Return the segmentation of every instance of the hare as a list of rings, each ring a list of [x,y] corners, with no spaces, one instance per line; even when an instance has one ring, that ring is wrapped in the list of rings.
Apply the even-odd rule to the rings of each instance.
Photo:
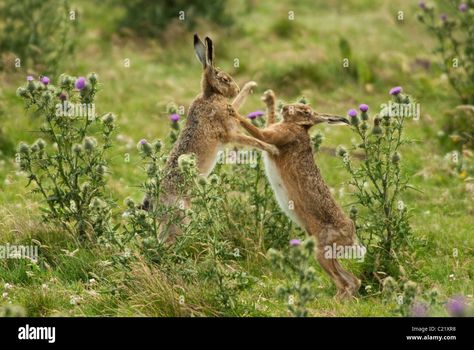
[[[344,270],[334,256],[330,257],[325,255],[325,247],[353,245],[355,241],[355,228],[353,222],[344,213],[332,196],[314,160],[310,138],[308,131],[315,124],[326,122],[332,124],[349,124],[348,119],[318,113],[313,111],[307,104],[295,104],[285,105],[282,110],[283,120],[275,124],[275,94],[270,90],[264,93],[263,99],[267,107],[267,126],[263,129],[258,128],[234,111],[234,115],[251,135],[263,141],[277,146],[279,155],[264,153],[263,157],[267,176],[280,206],[285,213],[296,223],[309,234],[317,237],[317,259],[323,268],[336,284],[338,297],[350,297],[360,288],[360,280],[350,273]]]
[[[180,203],[181,207],[187,208],[190,204],[188,198],[178,198],[178,184],[184,180],[178,166],[178,158],[185,154],[194,154],[197,162],[197,170],[201,175],[206,176],[212,171],[217,160],[218,152],[225,144],[232,143],[259,148],[271,154],[279,153],[277,148],[240,132],[238,121],[229,114],[229,104],[228,99],[236,97],[232,105],[238,109],[244,102],[251,89],[257,83],[251,82],[246,84],[242,92],[237,96],[239,88],[230,75],[214,66],[214,49],[212,40],[207,36],[204,43],[195,33],[194,38],[194,47],[196,55],[202,65],[203,69],[201,85],[202,91],[194,100],[190,106],[185,125],[169,156],[165,168],[165,176],[162,183],[163,195],[161,199],[162,203],[168,206]],[[167,233],[162,231],[161,238],[168,234],[168,240],[172,241],[179,230],[175,224],[168,225],[168,219],[164,218],[164,226],[170,226]],[[151,205],[149,198],[145,198],[142,207],[147,208]]]

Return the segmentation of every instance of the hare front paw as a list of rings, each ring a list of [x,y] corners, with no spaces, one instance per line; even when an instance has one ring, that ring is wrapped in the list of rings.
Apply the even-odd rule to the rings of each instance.
[[[274,156],[278,156],[279,155],[279,151],[277,147],[275,146],[270,144],[266,144],[265,149],[267,152]]]
[[[247,90],[249,91],[257,86],[257,83],[254,81],[249,81],[251,82],[247,82],[243,87],[242,90]]]
[[[266,104],[270,104],[275,103],[275,100],[276,98],[274,93],[273,90],[269,89],[264,92],[261,98]]]

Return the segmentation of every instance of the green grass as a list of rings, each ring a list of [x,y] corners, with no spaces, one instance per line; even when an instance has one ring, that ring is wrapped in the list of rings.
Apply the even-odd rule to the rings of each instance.
[[[239,85],[255,79],[260,85],[243,108],[245,112],[263,108],[258,96],[270,87],[284,100],[291,101],[302,95],[307,96],[316,110],[341,114],[363,102],[374,107],[386,100],[388,91],[393,85],[401,85],[422,104],[421,121],[408,123],[408,136],[421,141],[403,150],[403,158],[412,184],[422,192],[409,192],[404,199],[413,214],[411,221],[419,246],[411,260],[417,273],[411,276],[426,289],[436,287],[444,298],[456,294],[473,295],[474,253],[474,200],[465,183],[452,173],[436,138],[445,111],[458,103],[435,63],[428,72],[412,66],[416,59],[432,59],[433,40],[415,20],[416,4],[411,1],[389,0],[341,1],[333,0],[310,5],[306,1],[258,2],[252,12],[237,16],[235,26],[222,30],[209,23],[201,23],[197,29],[201,35],[210,34],[216,44],[216,59],[219,66],[232,73]],[[41,198],[30,194],[25,177],[17,173],[12,148],[6,147],[0,163],[0,244],[41,242],[40,254],[46,264],[40,267],[25,261],[0,261],[0,293],[7,282],[13,285],[0,304],[21,304],[31,316],[65,315],[70,316],[128,316],[217,315],[228,314],[213,300],[208,282],[198,278],[188,281],[170,278],[158,266],[139,260],[127,272],[114,266],[110,249],[94,245],[77,246],[74,240],[47,223],[42,223],[38,207],[43,204]],[[109,178],[113,196],[123,210],[122,200],[129,195],[138,201],[142,195],[137,187],[145,177],[135,145],[140,138],[164,138],[169,130],[165,106],[171,102],[188,107],[200,87],[200,67],[192,51],[191,34],[185,34],[178,28],[168,30],[167,38],[118,37],[114,32],[114,20],[120,13],[102,5],[74,2],[81,14],[81,34],[75,59],[65,63],[65,72],[74,75],[84,75],[92,70],[99,74],[102,88],[96,99],[98,113],[112,111],[118,115],[118,139],[112,153]],[[239,267],[256,278],[256,282],[239,294],[239,306],[231,313],[243,316],[287,315],[285,303],[275,298],[274,289],[284,277],[271,267],[260,251],[239,262]],[[22,104],[15,92],[28,73],[42,74],[20,68],[17,72],[0,72],[0,119],[3,132],[0,136],[13,144],[23,140],[33,142],[39,122],[24,113]],[[310,314],[317,316],[393,316],[394,304],[386,304],[378,294],[362,295],[354,302],[342,302],[334,300],[335,288],[314,261],[321,280],[318,297],[310,306]],[[340,204],[347,205],[351,200],[348,179],[339,159],[320,153],[316,160]],[[341,36],[350,42],[354,60],[366,62],[373,78],[368,84],[362,83],[344,71],[338,43]],[[352,134],[348,128],[323,127],[324,146],[351,145]],[[285,21],[289,11],[295,11],[295,30]],[[231,1],[236,15],[244,11],[239,1]],[[401,9],[406,14],[403,23],[397,23],[396,15]],[[232,68],[233,58],[240,59],[240,68]],[[127,69],[122,62],[130,58],[131,66]],[[123,161],[127,152],[131,157],[130,164]],[[253,242],[254,236],[250,235],[240,239]],[[180,295],[185,295],[185,304],[179,304]],[[453,249],[459,250],[459,257],[453,257]],[[350,262],[351,267],[357,271],[357,263]],[[79,296],[77,304],[70,301]]]

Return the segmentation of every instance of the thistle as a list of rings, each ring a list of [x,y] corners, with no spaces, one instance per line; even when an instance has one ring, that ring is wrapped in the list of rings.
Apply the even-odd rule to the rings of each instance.
[[[397,256],[402,251],[409,249],[408,241],[411,231],[408,221],[408,209],[396,210],[402,192],[408,189],[408,182],[402,173],[400,149],[407,141],[403,137],[405,117],[403,115],[390,117],[390,112],[387,107],[374,117],[372,130],[368,132],[369,126],[369,106],[362,103],[359,107],[362,124],[357,120],[358,114],[355,109],[348,112],[354,132],[360,140],[354,148],[364,151],[364,159],[360,163],[348,156],[348,151],[341,146],[336,149],[337,155],[343,158],[344,166],[351,176],[350,184],[354,190],[355,203],[350,210],[350,216],[356,223],[357,235],[361,244],[368,248],[364,261],[364,274],[367,280],[373,280],[380,281],[379,273],[387,274],[397,277],[400,272]],[[409,96],[402,94],[403,88],[399,86],[391,89],[389,93],[395,100],[404,102],[410,100]],[[358,207],[366,209],[358,211]]]

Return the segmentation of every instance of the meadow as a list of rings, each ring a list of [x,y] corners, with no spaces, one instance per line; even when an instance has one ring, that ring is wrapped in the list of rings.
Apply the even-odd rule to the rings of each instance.
[[[223,26],[200,18],[191,32],[178,20],[172,21],[154,38],[132,32],[118,33],[117,22],[125,10],[109,2],[71,1],[70,7],[78,11],[78,28],[74,36],[76,50],[72,57],[58,63],[61,71],[48,75],[55,85],[62,72],[79,77],[94,72],[99,76],[99,89],[95,98],[95,110],[100,116],[110,111],[116,115],[112,146],[107,156],[107,195],[115,204],[112,210],[113,222],[127,226],[125,198],[140,202],[143,196],[141,185],[147,178],[143,160],[136,146],[141,139],[152,141],[160,139],[169,147],[172,127],[169,118],[169,104],[187,107],[200,90],[201,67],[194,54],[192,44],[193,31],[213,37],[215,45],[217,65],[231,74],[239,85],[254,79],[259,84],[242,109],[242,114],[265,109],[259,97],[267,89],[272,88],[280,99],[290,102],[304,96],[315,110],[341,115],[365,102],[374,112],[388,99],[391,87],[400,86],[420,104],[420,119],[406,121],[405,136],[415,141],[402,148],[403,170],[415,190],[405,191],[402,198],[408,210],[413,234],[409,253],[400,258],[400,284],[414,281],[419,298],[435,291],[437,302],[430,304],[428,316],[446,315],[446,301],[460,296],[471,305],[474,293],[474,176],[469,169],[458,172],[452,158],[453,147],[443,129],[450,111],[460,104],[434,54],[435,41],[416,19],[419,9],[416,2],[405,0],[291,1],[281,2],[232,0],[227,2],[227,11],[232,17],[232,25]],[[45,73],[34,68],[21,67],[0,71],[0,244],[33,244],[39,247],[39,262],[17,259],[0,260],[0,306],[4,312],[35,316],[288,316],[288,302],[278,297],[274,290],[290,277],[275,267],[266,255],[270,247],[286,252],[289,239],[304,238],[304,233],[289,222],[276,205],[264,177],[248,164],[218,166],[216,171],[226,184],[212,192],[207,202],[212,213],[193,229],[197,234],[184,239],[171,258],[168,250],[145,249],[146,243],[141,242],[118,248],[109,241],[79,240],[54,222],[45,222],[41,216],[45,201],[38,193],[32,193],[27,179],[15,159],[17,145],[21,140],[31,144],[39,137],[35,132],[41,125],[40,117],[25,112],[23,101],[17,95],[17,87],[25,85],[28,74],[36,78]],[[306,305],[309,316],[406,316],[396,299],[387,298],[379,285],[365,282],[355,300],[335,300],[335,286],[312,258],[310,262],[317,276],[311,287],[315,295]],[[335,198],[348,214],[354,200],[348,174],[340,158],[326,152],[317,152],[316,161]],[[315,126],[311,132],[324,134],[322,146],[335,150],[340,144],[348,148],[357,141],[350,127]],[[343,261],[357,275],[361,268],[357,261]],[[472,153],[466,152],[463,159],[472,163]],[[343,60],[350,56],[350,67],[344,67]],[[294,11],[294,20],[288,21],[288,11]]]

